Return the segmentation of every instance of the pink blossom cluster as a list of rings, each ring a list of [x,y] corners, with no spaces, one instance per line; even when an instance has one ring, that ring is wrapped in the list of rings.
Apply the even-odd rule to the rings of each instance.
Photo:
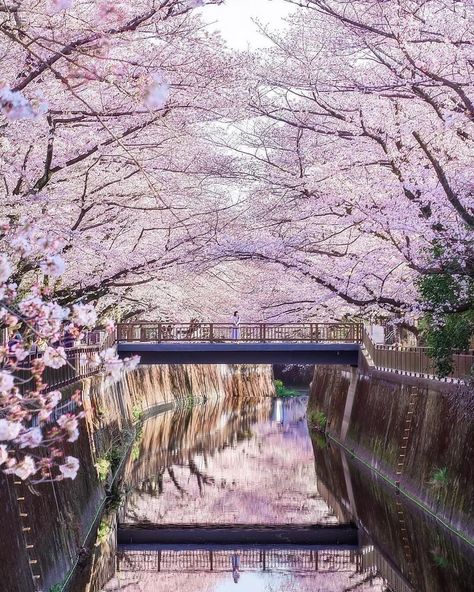
[[[83,415],[81,411],[60,414],[61,393],[57,390],[49,390],[44,378],[46,368],[58,369],[70,363],[65,346],[59,345],[66,335],[79,340],[84,330],[93,329],[98,319],[94,306],[89,303],[77,303],[70,307],[63,307],[55,300],[51,282],[64,272],[65,264],[58,251],[63,243],[51,234],[41,234],[35,225],[27,221],[16,225],[6,222],[2,223],[2,241],[8,251],[0,254],[0,327],[11,340],[0,347],[0,466],[5,473],[36,482],[76,477],[80,462],[74,456],[65,456],[64,443],[74,443],[79,437],[79,421]],[[87,361],[92,369],[104,369],[111,376],[119,379],[121,370],[135,368],[139,359],[119,360],[114,349],[110,348],[101,353],[94,354]],[[17,278],[26,269],[32,278],[28,290],[18,290]],[[77,406],[81,407],[81,395],[78,390],[72,397]],[[110,320],[105,322],[107,331],[112,332],[115,325]]]

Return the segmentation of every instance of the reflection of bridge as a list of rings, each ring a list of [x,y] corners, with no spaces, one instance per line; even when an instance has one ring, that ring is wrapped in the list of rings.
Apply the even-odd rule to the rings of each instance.
[[[304,572],[334,572],[339,571],[351,572],[360,570],[361,562],[361,552],[352,550],[284,547],[239,548],[237,547],[204,549],[200,548],[174,549],[163,547],[152,550],[143,550],[121,545],[117,555],[117,565],[118,571],[129,572],[230,572],[232,568],[232,556],[238,555],[240,562],[239,571],[289,571],[293,573]]]
[[[334,546],[342,545],[354,549],[358,549],[358,531],[356,527],[350,524],[330,525],[325,524],[305,525],[282,524],[284,525],[224,524],[212,525],[202,524],[178,525],[174,524],[168,525],[147,523],[143,524],[123,524],[119,525],[117,538],[119,544],[138,545],[181,545],[185,544],[214,545],[313,545]]]
[[[134,323],[118,324],[117,329],[118,352],[121,356],[140,355],[142,364],[161,363],[316,363],[357,365],[362,334],[362,325],[353,323],[316,323],[298,324],[254,323],[242,324],[237,328],[231,324],[219,323],[179,323],[140,322]]]

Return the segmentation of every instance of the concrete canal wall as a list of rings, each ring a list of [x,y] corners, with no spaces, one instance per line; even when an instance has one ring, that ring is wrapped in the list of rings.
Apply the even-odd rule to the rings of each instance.
[[[74,443],[65,445],[65,454],[78,457],[82,464],[76,479],[53,483],[39,484],[33,487],[15,483],[13,479],[0,474],[0,500],[3,510],[3,534],[0,546],[0,577],[3,589],[12,592],[32,592],[36,590],[48,590],[63,581],[70,568],[77,562],[80,571],[82,564],[86,565],[95,539],[95,528],[90,528],[100,517],[110,478],[100,481],[95,465],[108,457],[112,453],[123,456],[133,438],[133,420],[144,410],[158,408],[164,404],[183,404],[228,396],[242,399],[257,398],[274,393],[270,366],[146,366],[124,375],[121,380],[111,383],[100,376],[95,376],[63,391],[63,396],[66,400],[77,387],[82,391],[86,418],[81,422],[80,438]],[[90,536],[86,546],[82,548],[89,532]]]
[[[345,519],[353,519],[359,528],[359,538],[363,548],[363,565],[366,566],[371,554],[377,568],[387,579],[391,589],[401,592],[413,592],[421,590],[432,592],[458,591],[467,589],[464,585],[470,580],[474,550],[459,537],[455,536],[404,496],[396,494],[395,490],[386,486],[381,478],[345,453],[343,449],[328,438],[323,442],[319,434],[313,432],[313,446],[318,477],[318,490],[331,508]]]
[[[376,375],[350,368],[316,366],[312,382],[308,415],[317,423],[324,424],[331,435],[375,468],[381,471],[409,492],[413,493],[434,512],[456,528],[472,537],[474,533],[474,466],[467,461],[474,455],[474,424],[469,419],[469,407],[472,397],[465,386],[380,374]]]

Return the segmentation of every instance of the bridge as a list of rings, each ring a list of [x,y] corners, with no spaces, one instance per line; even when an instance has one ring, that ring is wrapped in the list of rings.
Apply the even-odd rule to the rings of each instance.
[[[135,354],[140,356],[142,364],[214,363],[283,364],[338,364],[358,366],[363,358],[370,367],[377,370],[418,377],[436,379],[436,369],[427,347],[394,346],[374,343],[369,332],[362,323],[246,323],[242,324],[237,328],[231,323],[212,323],[193,321],[186,323],[175,323],[138,321],[118,324],[115,338],[119,356],[123,358]],[[474,366],[474,351],[458,352],[453,355],[453,370],[445,380],[464,380]]]
[[[117,348],[120,356],[140,355],[142,364],[197,363],[201,364],[220,363],[226,364],[239,363],[260,364],[289,363],[358,365],[360,348],[362,340],[362,325],[354,323],[293,323],[289,324],[267,323],[245,323],[236,327],[231,323],[202,323],[193,321],[188,323],[142,322],[117,324]]]
[[[84,340],[80,345],[67,349],[67,364],[59,368],[46,367],[43,377],[47,386],[45,391],[61,388],[97,373],[98,369],[95,360],[97,352],[116,345],[118,353],[121,358],[136,354],[140,356],[142,364],[216,363],[279,364],[337,364],[358,366],[363,359],[373,369],[400,374],[431,379],[437,379],[434,363],[426,347],[411,347],[376,344],[363,324],[353,323],[251,323],[241,324],[237,331],[231,323],[204,323],[193,321],[189,323],[172,323],[139,321],[118,324],[115,332],[110,335],[99,329],[86,334]],[[453,370],[445,380],[464,380],[474,366],[474,351],[458,352],[453,357]],[[30,376],[28,368],[34,358],[41,357],[42,351],[29,356],[17,373],[19,379],[26,379]],[[18,384],[21,393],[29,385],[24,380]]]

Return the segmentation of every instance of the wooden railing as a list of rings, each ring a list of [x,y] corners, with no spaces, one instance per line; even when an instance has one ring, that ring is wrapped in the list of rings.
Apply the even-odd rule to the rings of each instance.
[[[362,325],[354,323],[294,323],[288,324],[266,323],[243,323],[237,328],[231,323],[203,323],[199,322],[183,323],[149,322],[142,322],[117,324],[117,342],[153,342],[157,343],[166,342],[252,342],[264,343],[271,342],[285,342],[360,343],[362,339]]]
[[[384,370],[407,375],[432,378],[436,378],[436,371],[433,359],[428,356],[428,348],[424,347],[412,347],[381,345],[375,344],[372,340],[370,335],[364,327],[362,333],[362,341],[364,349],[373,365],[380,370]],[[457,379],[463,379],[469,375],[474,365],[474,356],[473,352],[468,352],[453,355],[453,372],[446,378]]]

